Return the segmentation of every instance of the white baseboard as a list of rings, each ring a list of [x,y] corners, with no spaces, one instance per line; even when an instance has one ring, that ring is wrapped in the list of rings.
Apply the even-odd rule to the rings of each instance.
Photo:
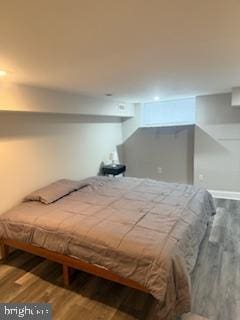
[[[189,314],[186,314],[181,317],[181,320],[210,320],[207,318],[203,317],[196,314],[191,313],[187,313]]]
[[[217,190],[209,190],[209,191],[215,199],[216,198],[229,199],[236,200],[240,200],[240,192],[225,191]]]

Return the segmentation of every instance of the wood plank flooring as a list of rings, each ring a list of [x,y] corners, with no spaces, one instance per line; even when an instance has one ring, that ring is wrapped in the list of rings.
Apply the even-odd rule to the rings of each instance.
[[[80,319],[93,320],[145,320],[152,302],[151,296],[109,281],[100,279],[81,272],[76,272],[70,289],[62,288],[62,270],[60,265],[45,260],[16,250],[10,256],[7,264],[0,263],[0,302],[47,302],[52,304],[54,320],[76,320]],[[213,222],[209,224],[206,236],[202,244],[197,264],[192,275],[193,309],[194,313],[213,320],[240,320],[240,202],[220,199],[216,201],[218,209]],[[199,319],[190,316],[185,319]]]
[[[207,234],[202,244],[197,264],[192,275],[193,311],[212,320],[240,320],[240,201],[218,199],[216,200],[217,213],[208,229]]]

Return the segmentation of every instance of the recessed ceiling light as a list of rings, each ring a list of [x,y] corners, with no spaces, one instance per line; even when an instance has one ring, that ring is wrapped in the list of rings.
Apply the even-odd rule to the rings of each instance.
[[[3,70],[0,70],[0,77],[3,77],[7,75],[7,72]]]
[[[7,75],[7,72],[4,70],[0,70],[0,77],[3,77]]]
[[[159,101],[159,96],[155,96],[154,99],[154,101]]]

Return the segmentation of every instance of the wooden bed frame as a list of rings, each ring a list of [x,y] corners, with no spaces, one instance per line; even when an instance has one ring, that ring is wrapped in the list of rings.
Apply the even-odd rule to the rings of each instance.
[[[119,283],[128,287],[136,289],[144,292],[149,294],[149,291],[145,288],[136,282],[132,280],[121,277],[115,274],[104,268],[91,264],[85,262],[73,257],[68,256],[26,243],[14,240],[8,239],[1,239],[0,242],[2,259],[5,261],[7,260],[9,253],[9,249],[10,247],[22,250],[30,253],[47,259],[48,260],[61,264],[63,269],[63,281],[65,287],[69,287],[70,283],[70,268],[77,269],[108,280]]]

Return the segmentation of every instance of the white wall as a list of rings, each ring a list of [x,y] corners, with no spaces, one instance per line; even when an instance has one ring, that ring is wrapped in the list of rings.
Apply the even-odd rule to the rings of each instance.
[[[124,111],[118,110],[119,103],[109,98],[101,98],[89,97],[66,92],[15,84],[2,81],[0,85],[0,214],[17,203],[28,193],[57,179],[65,177],[75,179],[79,179],[97,174],[102,161],[108,161],[109,153],[115,149],[122,141],[121,117],[133,115],[133,105],[123,104],[127,107]]]
[[[108,161],[109,154],[116,146],[127,166],[127,172],[128,176],[145,177],[168,181],[187,183],[193,183],[193,148],[195,140],[194,165],[194,184],[201,184],[210,189],[233,191],[240,191],[240,109],[231,107],[231,94],[197,97],[197,124],[194,141],[194,128],[189,126],[166,128],[140,128],[140,105],[135,106],[136,117],[126,119],[122,124],[119,117],[101,115],[101,109],[105,102],[99,98],[99,116],[74,115],[68,114],[57,114],[57,106],[63,96],[62,112],[65,102],[68,109],[68,103],[71,99],[71,95],[67,93],[67,98],[61,93],[53,92],[29,88],[24,91],[24,105],[30,105],[33,112],[26,112],[4,111],[0,112],[0,214],[17,203],[28,193],[57,179],[65,177],[74,179],[78,179],[97,174],[102,161]],[[96,99],[82,99],[78,96],[78,110],[88,112],[88,107],[98,113],[98,104]],[[14,103],[8,109],[13,110],[13,106],[22,106],[20,96],[13,94]],[[56,113],[38,113],[44,110],[50,110]],[[157,167],[162,167],[162,175],[157,172]],[[199,181],[199,175],[203,176],[203,181]]]
[[[240,87],[235,87],[237,88],[233,88],[232,91],[232,99],[231,103],[233,107],[235,107],[239,108],[240,106]]]
[[[201,184],[209,189],[216,190],[233,191],[240,192],[240,108],[232,107],[231,104],[231,94],[222,94],[197,97],[197,123],[195,135],[194,169],[194,184]],[[203,179],[201,182],[198,175],[203,175]]]
[[[0,214],[4,211],[20,201],[26,194],[59,178],[64,178],[80,179],[97,174],[102,161],[107,161],[109,154],[122,140],[121,127],[121,123],[116,119],[77,116],[10,113],[0,113]]]
[[[172,181],[188,183],[193,183],[197,185],[202,185],[207,188],[213,190],[218,190],[240,192],[240,108],[230,106],[232,98],[231,93],[220,94],[197,97],[196,102],[196,125],[194,130],[193,127],[148,128],[140,128],[140,106],[136,104],[136,117],[123,121],[123,152],[125,161],[128,167],[127,173],[131,176],[146,177],[168,181]],[[162,167],[162,174],[157,174],[157,167]]]
[[[127,164],[127,176],[133,176],[173,182],[186,183],[193,183],[193,155],[194,133],[194,126],[167,127],[163,128],[140,128],[141,122],[140,105],[136,103],[135,110],[136,117],[123,121],[123,146],[122,144],[124,162]],[[158,173],[158,167],[162,168],[162,173]]]
[[[91,97],[68,92],[60,91],[24,85],[15,84],[0,80],[0,111],[11,111],[34,112],[54,113],[71,114],[97,115],[125,117],[129,117],[134,115],[133,110],[133,105],[125,103],[121,101],[116,101],[109,97]],[[119,108],[120,105],[124,105],[124,110]]]

